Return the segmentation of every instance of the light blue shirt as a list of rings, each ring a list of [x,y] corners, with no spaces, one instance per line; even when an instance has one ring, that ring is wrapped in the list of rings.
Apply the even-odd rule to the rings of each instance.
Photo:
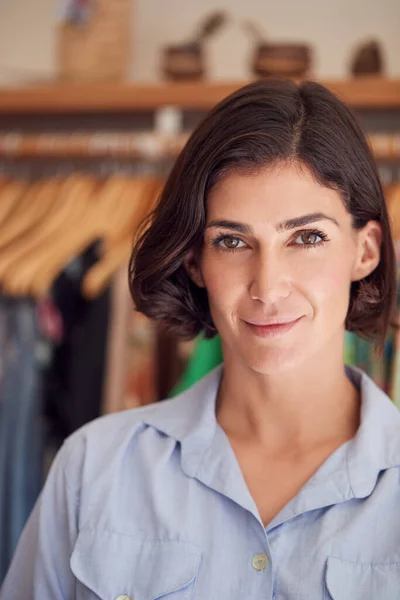
[[[44,489],[22,537],[10,572],[0,594],[0,600],[128,600],[328,600],[400,600],[400,412],[367,376],[356,369],[347,368],[348,375],[361,390],[361,424],[355,437],[335,450],[297,494],[265,528],[246,485],[231,446],[215,415],[215,399],[223,367],[219,367],[190,389],[174,399],[98,419],[71,436],[57,456]]]

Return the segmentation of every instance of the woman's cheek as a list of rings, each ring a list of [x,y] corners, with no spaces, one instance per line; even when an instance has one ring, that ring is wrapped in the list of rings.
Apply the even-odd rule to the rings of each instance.
[[[345,264],[339,262],[335,263],[325,263],[318,272],[309,273],[309,277],[305,276],[303,281],[306,281],[311,293],[322,302],[327,303],[338,304],[338,309],[340,304],[347,305],[350,291],[350,273]]]
[[[246,268],[243,261],[233,260],[233,256],[209,257],[205,256],[202,266],[202,272],[204,281],[209,295],[219,295],[232,294],[234,290],[242,285],[246,276]]]

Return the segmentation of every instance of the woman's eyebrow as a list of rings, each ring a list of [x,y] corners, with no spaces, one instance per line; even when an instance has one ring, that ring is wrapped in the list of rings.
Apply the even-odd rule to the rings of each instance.
[[[226,220],[213,220],[206,225],[206,229],[213,227],[217,227],[236,231],[242,233],[252,233],[252,228],[249,226],[238,222]]]
[[[307,225],[316,222],[324,220],[329,220],[339,227],[338,220],[323,213],[312,213],[286,220],[276,225],[276,229],[279,233]],[[206,225],[206,229],[213,227],[217,227],[232,230],[246,234],[252,234],[253,232],[252,228],[248,225],[238,222],[227,220],[213,220]]]
[[[287,231],[295,228],[300,227],[316,222],[324,220],[329,220],[335,224],[339,227],[338,221],[334,218],[327,215],[323,213],[314,213],[308,214],[298,217],[291,219],[286,220],[276,225],[276,230],[279,232]]]

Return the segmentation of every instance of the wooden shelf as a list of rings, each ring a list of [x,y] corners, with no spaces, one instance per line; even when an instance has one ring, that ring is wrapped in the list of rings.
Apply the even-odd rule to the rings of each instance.
[[[82,113],[108,113],[142,111],[150,111],[168,105],[175,105],[187,109],[207,110],[236,89],[246,84],[246,80],[235,82],[203,82],[181,83],[139,84],[61,84],[7,88],[0,88],[0,114],[51,114]],[[321,83],[330,89],[351,106],[363,109],[400,109],[400,79],[392,80],[381,78],[366,77],[354,79],[321,81]]]

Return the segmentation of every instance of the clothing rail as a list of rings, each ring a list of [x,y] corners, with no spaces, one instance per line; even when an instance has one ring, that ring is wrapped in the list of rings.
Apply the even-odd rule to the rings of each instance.
[[[100,158],[104,157],[127,158],[150,161],[175,158],[183,148],[189,137],[189,133],[183,133],[176,135],[171,135],[155,132],[123,133],[119,132],[26,134],[17,132],[0,134],[0,155],[18,158],[43,157],[85,157]],[[377,160],[400,160],[400,134],[391,134],[375,133],[369,135],[368,140]]]
[[[80,133],[62,134],[54,133],[36,134],[14,133],[0,134],[0,155],[5,156],[26,158],[35,157],[107,157],[140,159],[148,161],[173,158],[177,156],[187,141],[189,134],[170,135],[156,132],[134,133],[121,133],[98,132],[94,133]]]

